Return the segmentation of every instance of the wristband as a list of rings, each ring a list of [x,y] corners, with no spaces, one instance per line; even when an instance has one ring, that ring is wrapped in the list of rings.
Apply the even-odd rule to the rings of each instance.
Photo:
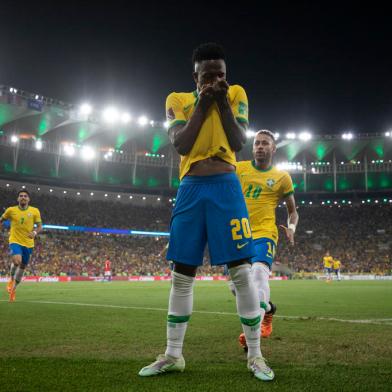
[[[294,234],[296,230],[296,225],[292,223],[291,222],[288,226],[288,228],[292,230],[293,232]]]
[[[33,232],[35,236],[37,236],[37,232],[34,230]]]

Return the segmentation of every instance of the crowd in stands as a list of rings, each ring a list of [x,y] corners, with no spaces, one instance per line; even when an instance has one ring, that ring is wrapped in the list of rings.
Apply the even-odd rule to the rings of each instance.
[[[286,240],[282,231],[275,259],[277,266],[282,265],[287,266],[294,272],[323,272],[322,258],[327,250],[342,262],[342,273],[365,273],[392,274],[392,205],[349,205],[339,207],[335,206],[313,206],[299,207],[300,219],[293,248]],[[49,230],[42,233],[37,240],[29,268],[30,274],[67,275],[102,275],[104,262],[108,258],[112,263],[112,271],[114,275],[165,275],[171,271],[165,257],[164,249],[168,238],[146,237],[64,232]],[[170,206],[152,207],[137,207],[119,202],[78,200],[73,198],[60,198],[49,195],[33,194],[31,204],[41,209],[43,223],[97,227],[168,231],[171,211]],[[3,230],[0,236],[0,275],[7,275],[9,267],[7,232]],[[9,205],[15,205],[15,193],[1,190],[0,195],[0,213]],[[207,253],[204,266],[199,270],[199,274],[222,274],[223,267],[209,267]],[[278,223],[284,224],[286,219],[285,208],[277,208]]]

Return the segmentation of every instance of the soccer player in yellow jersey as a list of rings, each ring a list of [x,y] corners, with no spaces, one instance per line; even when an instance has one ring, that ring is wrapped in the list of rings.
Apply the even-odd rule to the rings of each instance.
[[[256,133],[253,143],[253,160],[238,162],[237,171],[248,210],[253,239],[256,251],[256,255],[251,259],[252,265],[251,272],[258,291],[262,323],[262,337],[269,337],[272,332],[272,319],[277,307],[270,302],[270,295],[269,278],[278,240],[278,232],[275,211],[280,201],[285,201],[288,214],[288,227],[281,225],[290,243],[294,246],[294,235],[299,219],[295,204],[293,184],[290,175],[286,172],[272,165],[273,157],[276,151],[276,146],[274,134],[267,130],[261,130]],[[242,334],[239,342],[247,350],[246,342]]]
[[[332,278],[331,272],[332,272],[333,257],[330,254],[328,250],[323,258],[323,264],[326,277],[326,280],[328,283],[331,282]]]
[[[167,97],[166,104],[169,138],[181,157],[180,168],[180,184],[171,221],[169,247],[166,258],[174,263],[167,321],[167,347],[165,353],[158,356],[157,360],[139,371],[139,376],[152,376],[171,371],[184,371],[185,365],[182,350],[185,334],[193,305],[193,287],[198,266],[202,266],[204,249],[208,243],[211,265],[228,265],[229,272],[236,289],[237,309],[248,344],[248,368],[258,380],[271,381],[275,374],[266,364],[260,350],[260,315],[258,298],[250,272],[250,258],[255,255],[245,202],[235,170],[236,163],[235,152],[240,150],[246,141],[246,129],[248,122],[248,104],[245,90],[239,85],[229,85],[226,79],[226,65],[224,51],[218,44],[210,43],[197,47],[193,54],[193,76],[197,90],[189,93],[172,93]]]
[[[340,281],[341,279],[340,271],[341,267],[341,263],[340,260],[334,258],[333,261],[333,271],[336,275],[337,280]]]
[[[36,207],[29,206],[30,196],[27,190],[20,190],[17,197],[18,206],[9,207],[0,218],[0,227],[5,220],[10,220],[9,248],[12,259],[10,271],[10,279],[7,285],[7,290],[10,296],[10,302],[15,301],[16,293],[16,288],[21,281],[26,267],[30,259],[34,246],[34,239],[42,229],[42,225],[40,212]]]

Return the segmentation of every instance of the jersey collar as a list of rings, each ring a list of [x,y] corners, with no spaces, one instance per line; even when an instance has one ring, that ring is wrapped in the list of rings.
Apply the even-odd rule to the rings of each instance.
[[[272,165],[270,166],[266,169],[261,169],[256,166],[255,160],[252,160],[251,162],[253,167],[257,170],[261,172],[266,172],[270,171],[273,167]]]

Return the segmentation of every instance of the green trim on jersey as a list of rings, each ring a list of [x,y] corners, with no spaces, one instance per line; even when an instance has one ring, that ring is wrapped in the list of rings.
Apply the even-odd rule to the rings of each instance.
[[[186,124],[187,121],[183,120],[176,120],[169,126],[168,130],[169,130],[173,127],[180,124]]]
[[[294,194],[294,190],[292,191],[290,191],[284,194],[283,193],[283,198],[287,197],[293,194]]]
[[[256,166],[255,161],[256,160],[252,160],[251,163],[253,167],[254,168],[259,171],[262,172],[266,172],[270,171],[273,167],[272,165],[266,169],[261,169]]]
[[[248,120],[245,119],[241,117],[236,117],[236,120],[241,123],[249,124]]]

